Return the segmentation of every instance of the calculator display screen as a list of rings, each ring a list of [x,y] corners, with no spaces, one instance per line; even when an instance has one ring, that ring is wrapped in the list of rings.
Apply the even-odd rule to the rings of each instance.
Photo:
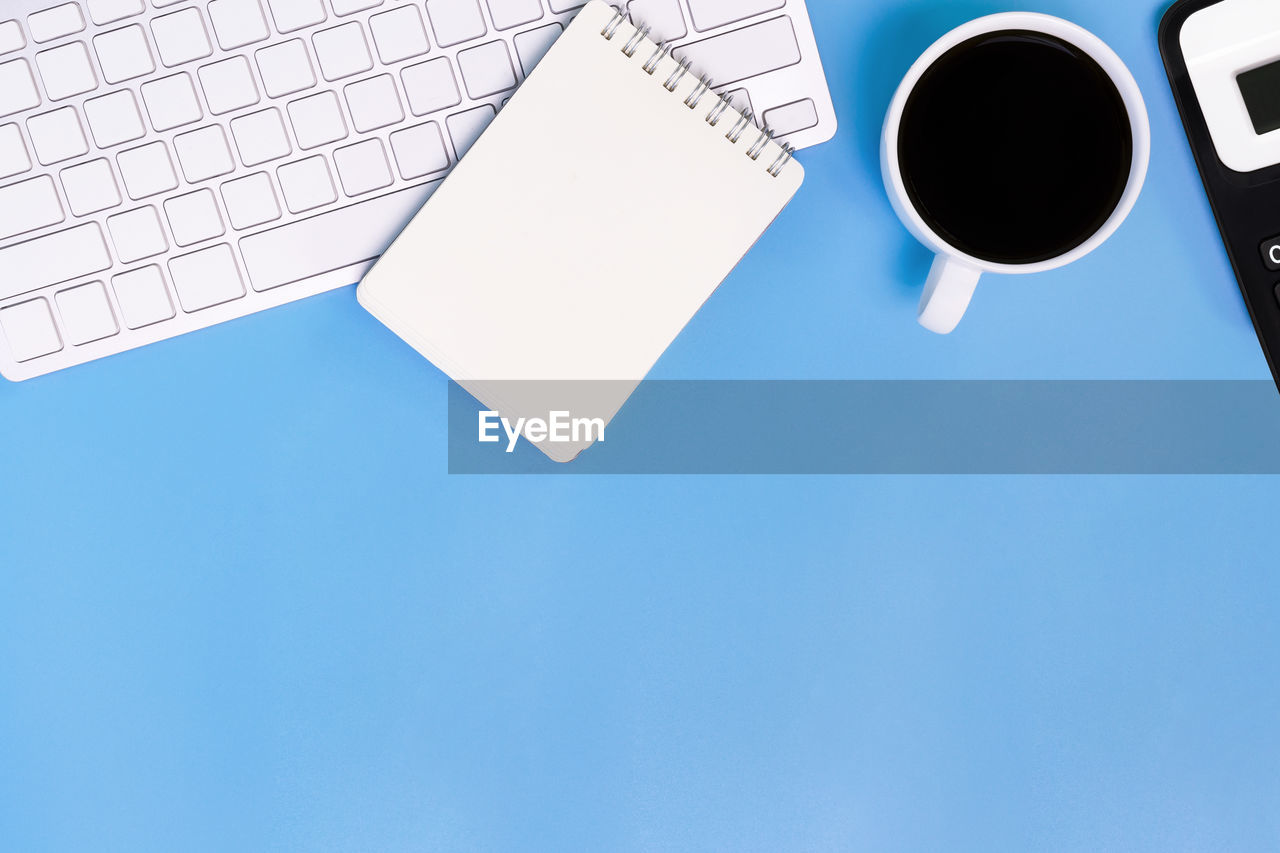
[[[1238,76],[1237,81],[1256,132],[1261,135],[1280,130],[1280,61],[1272,63],[1243,73]]]

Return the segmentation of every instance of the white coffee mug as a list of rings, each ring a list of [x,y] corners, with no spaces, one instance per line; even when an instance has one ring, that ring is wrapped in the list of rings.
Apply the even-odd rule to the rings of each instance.
[[[894,96],[884,125],[881,148],[882,168],[886,187],[896,213],[913,235],[936,254],[919,308],[919,324],[934,332],[945,335],[953,331],[965,314],[982,273],[1023,274],[1042,272],[1062,267],[1087,255],[1111,237],[1132,210],[1144,183],[1150,159],[1150,126],[1145,104],[1136,81],[1121,59],[1100,39],[1083,28],[1057,17],[1036,13],[1015,12],[992,15],[974,20],[948,33],[929,48],[911,68]],[[1042,262],[1021,264],[992,263],[969,255],[944,240],[928,224],[909,198],[898,157],[898,139],[906,102],[927,70],[951,49],[971,39],[989,33],[1011,30],[1038,32],[1062,39],[1092,57],[1108,75],[1121,95],[1132,129],[1133,154],[1127,186],[1109,219],[1089,239],[1067,253]]]

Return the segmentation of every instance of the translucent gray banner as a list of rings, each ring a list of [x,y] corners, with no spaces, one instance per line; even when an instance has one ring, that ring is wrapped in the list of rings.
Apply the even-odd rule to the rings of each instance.
[[[452,474],[827,474],[1125,474],[1280,474],[1280,396],[1272,383],[1260,381],[649,381],[642,383],[597,441],[568,464],[553,463],[524,435],[511,436],[512,424],[506,428],[465,390],[450,383],[448,466]],[[584,399],[583,383],[498,383],[496,399]],[[548,411],[544,432],[569,438],[576,413]],[[487,418],[487,440],[481,442],[482,416]],[[581,440],[591,425],[583,414]]]

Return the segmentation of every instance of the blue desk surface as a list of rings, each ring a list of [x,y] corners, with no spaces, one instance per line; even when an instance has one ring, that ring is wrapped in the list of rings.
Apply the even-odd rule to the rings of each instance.
[[[1280,846],[1280,582],[1276,528],[1280,484],[1268,478],[469,478],[444,473],[445,379],[359,309],[349,288],[0,392],[0,848],[16,851],[439,850],[1262,850]],[[934,36],[1001,3],[938,0],[810,0],[842,126],[835,141],[802,154],[810,178],[798,199],[660,363],[662,378],[1266,378],[1267,374],[1199,186],[1154,44],[1161,4],[1148,0],[1038,0],[1030,6],[1073,19],[1102,35],[1129,63],[1147,94],[1156,142],[1148,187],[1132,218],[1111,243],[1077,266],[1034,278],[985,281],[961,330],[943,339],[916,328],[912,313],[929,260],[897,224],[882,193],[875,154],[880,121],[898,77]]]

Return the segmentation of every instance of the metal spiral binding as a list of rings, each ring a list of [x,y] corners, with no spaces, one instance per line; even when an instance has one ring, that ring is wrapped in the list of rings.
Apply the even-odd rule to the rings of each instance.
[[[645,72],[651,76],[655,73],[657,66],[670,54],[672,47],[666,42],[657,46],[653,54],[649,59],[642,67]]]
[[[740,116],[738,121],[731,128],[726,134],[726,139],[735,144],[737,143],[741,135],[747,127],[752,125],[752,112],[746,109]]]
[[[724,112],[732,105],[733,95],[731,93],[720,96],[717,105],[706,115],[705,121],[713,127],[717,126]]]
[[[674,92],[680,82],[690,69],[692,61],[686,58],[680,60],[677,67],[672,73],[664,84],[665,88],[670,92]]]
[[[699,79],[699,83],[684,101],[685,105],[691,109],[696,109],[702,99],[710,89],[712,84],[709,78],[704,75]]]
[[[751,109],[737,113],[737,119],[725,134],[726,140],[736,145],[747,129],[754,126],[754,117]],[[711,127],[718,127],[725,113],[732,107],[733,94],[718,95],[715,104],[705,116],[705,120]],[[655,46],[654,51],[640,67],[650,76],[654,75],[658,67],[673,52],[670,44],[664,42]],[[714,86],[707,76],[700,76],[698,84],[682,102],[691,110],[695,110]],[[674,93],[691,69],[692,61],[682,57],[663,84],[668,91]],[[629,22],[629,14],[614,6],[614,14],[599,34],[606,40],[611,42],[624,24]],[[772,140],[775,132],[766,127],[760,129],[760,134],[748,148],[745,155],[757,162]],[[620,49],[628,59],[633,58],[650,33],[650,27],[638,28]],[[780,153],[766,171],[772,177],[778,177],[794,156],[795,148],[789,144],[782,144]]]
[[[772,140],[774,132],[766,127],[762,131],[753,145],[748,149],[747,154],[753,161],[758,160],[760,153],[762,153],[768,142]]]
[[[779,176],[781,172],[788,162],[792,159],[796,149],[789,144],[783,144],[781,152],[779,156],[767,171],[774,177]]]
[[[629,58],[633,57],[637,48],[647,36],[650,31],[649,26],[642,29],[638,29],[633,36],[622,49],[622,53]]]
[[[602,29],[601,34],[606,40],[612,40],[617,31],[626,20],[627,16],[620,10],[615,7],[615,13],[608,24]]]

